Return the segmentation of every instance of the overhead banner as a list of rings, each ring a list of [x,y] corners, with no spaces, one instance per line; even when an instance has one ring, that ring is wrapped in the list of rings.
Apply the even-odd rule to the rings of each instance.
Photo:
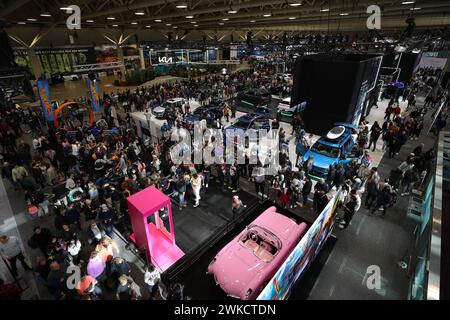
[[[98,82],[94,80],[89,79],[89,90],[91,102],[92,110],[95,112],[99,112],[100,108],[99,91],[99,89]]]
[[[46,121],[52,121],[54,120],[53,107],[52,107],[50,95],[48,81],[46,80],[38,80],[37,83],[37,89],[41,105]]]
[[[283,300],[288,298],[292,289],[309,265],[313,261],[320,251],[328,238],[332,232],[336,216],[336,208],[338,203],[340,191],[338,191],[329,202],[328,204],[309,229],[271,280],[259,295],[257,300]]]

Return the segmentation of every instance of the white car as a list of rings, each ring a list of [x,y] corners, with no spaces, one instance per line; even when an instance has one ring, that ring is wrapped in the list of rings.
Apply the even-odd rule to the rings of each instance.
[[[157,106],[152,109],[152,113],[157,117],[155,118],[161,119],[165,118],[166,114],[166,110],[167,108],[176,109],[178,108],[183,114],[184,110],[182,110],[183,105],[186,103],[186,99],[182,98],[171,98],[173,99],[169,99],[161,105]]]
[[[278,109],[280,111],[286,111],[291,109],[290,102],[291,104],[291,97],[288,97],[279,102]]]
[[[69,74],[67,75],[63,75],[64,81],[75,81],[80,79],[79,75],[75,74]]]
[[[284,73],[286,74],[283,74],[283,78],[285,82],[289,82],[293,81],[293,75],[288,73]]]

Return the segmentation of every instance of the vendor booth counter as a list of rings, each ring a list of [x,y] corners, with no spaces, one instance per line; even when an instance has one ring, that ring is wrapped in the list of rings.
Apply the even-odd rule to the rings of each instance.
[[[130,239],[135,243],[138,249],[145,253],[146,259],[150,262],[162,273],[166,270],[182,257],[184,256],[184,252],[176,245],[172,213],[171,202],[170,198],[151,185],[150,187],[131,196],[127,199],[129,212],[133,228],[134,233],[130,235]]]

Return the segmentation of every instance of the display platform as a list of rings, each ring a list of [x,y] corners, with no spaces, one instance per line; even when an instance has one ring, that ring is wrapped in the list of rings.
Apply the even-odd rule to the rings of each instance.
[[[185,286],[185,293],[194,300],[198,299],[213,300],[232,299],[216,284],[212,275],[206,274],[208,266],[218,252],[250,223],[263,212],[268,208],[274,205],[273,202],[267,201],[262,204],[257,203],[250,207],[246,211],[236,224],[225,227],[217,234],[213,235],[205,241],[203,245],[196,250],[188,254],[171,267],[165,274],[166,280],[180,282]],[[306,299],[320,273],[320,271],[327,260],[336,240],[330,236],[323,249],[308,269],[294,289],[292,294],[291,299]],[[309,228],[311,224],[300,217],[283,208],[277,207],[278,212],[292,219],[298,223],[305,222]]]
[[[281,100],[282,99],[277,99],[273,98],[270,102],[268,106],[269,110],[269,118],[273,120],[274,119],[276,118],[278,107],[278,105]],[[251,113],[255,111],[255,108],[249,106],[239,102],[236,98],[235,100],[236,106],[236,110],[245,113]],[[284,118],[279,120],[286,122],[290,122],[289,118],[285,117],[281,117]]]

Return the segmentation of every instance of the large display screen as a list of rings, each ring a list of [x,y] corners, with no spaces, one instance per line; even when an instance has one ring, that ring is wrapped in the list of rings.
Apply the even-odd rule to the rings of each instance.
[[[271,280],[258,297],[257,300],[282,300],[288,298],[293,287],[303,274],[309,265],[316,257],[332,232],[336,216],[336,209],[338,202],[340,191],[338,191],[329,202],[328,204],[309,229]]]
[[[60,73],[64,74],[73,72],[74,66],[84,64],[91,64],[96,63],[96,59],[95,52],[93,47],[87,47],[85,48],[52,48],[36,49],[35,52],[41,63],[44,73],[49,74]],[[27,50],[25,49],[15,49],[14,51],[15,61],[18,65],[27,69],[31,74],[31,64],[29,60]]]

